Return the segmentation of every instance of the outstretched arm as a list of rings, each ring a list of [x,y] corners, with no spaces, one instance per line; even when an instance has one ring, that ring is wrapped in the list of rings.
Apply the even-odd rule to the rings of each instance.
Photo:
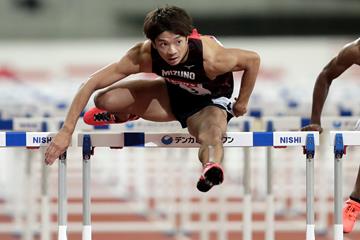
[[[321,115],[325,101],[329,91],[330,86],[333,80],[339,76],[346,70],[355,63],[355,64],[360,61],[359,40],[358,40],[345,46],[339,53],[339,54],[335,57],[326,65],[318,76],[314,87],[313,94],[313,99],[311,119],[311,124],[318,126],[320,131],[321,119]]]
[[[69,145],[71,138],[71,136],[74,131],[76,124],[81,112],[86,105],[91,95],[97,90],[107,87],[131,74],[138,73],[145,70],[142,63],[141,65],[143,55],[142,53],[143,43],[141,43],[129,50],[125,56],[118,61],[111,64],[103,68],[91,75],[87,81],[83,83],[73,99],[62,128],[52,141],[46,151],[45,156],[45,162],[48,164],[52,164],[66,149]]]

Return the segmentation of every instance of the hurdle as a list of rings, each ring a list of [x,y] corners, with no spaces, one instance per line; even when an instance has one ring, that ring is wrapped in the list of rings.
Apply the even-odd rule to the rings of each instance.
[[[246,147],[244,150],[245,159],[244,160],[244,177],[244,197],[243,195],[244,202],[243,206],[244,224],[248,227],[243,232],[244,239],[246,239],[251,235],[252,229],[251,214],[252,216],[252,207],[250,189],[250,158],[249,160],[250,152],[250,148]],[[154,132],[175,131],[179,131],[180,127],[179,122],[174,122],[156,123],[139,119],[139,120],[120,125],[119,130],[127,132],[132,131],[138,131],[145,132],[149,129]],[[184,208],[180,213],[179,224],[182,228],[177,226],[174,234],[185,235],[189,232],[195,229],[198,225],[192,223],[187,225],[188,220],[190,223],[191,206],[183,204],[180,207]],[[240,119],[234,119],[228,123],[228,130],[233,131],[242,131],[247,132],[251,130],[254,123],[254,118],[248,117],[243,117]],[[219,208],[218,209],[219,218],[221,223],[226,223],[226,213]],[[226,229],[219,227],[219,239],[226,239]],[[202,228],[201,233],[202,239],[206,239],[207,233],[207,229]],[[207,217],[205,212],[201,211],[201,221],[206,221]],[[221,193],[219,201],[225,202],[225,195]],[[182,133],[187,133],[186,129],[182,129]],[[172,211],[170,218],[175,216]],[[185,198],[180,192],[180,197]],[[202,200],[206,201],[203,196]]]
[[[63,122],[63,118],[42,118],[44,117],[31,118],[17,117],[19,118],[0,119],[0,131],[6,131],[47,132],[49,128],[51,132],[59,129]],[[48,240],[51,238],[50,221],[51,217],[50,208],[50,201],[48,193],[48,169],[44,162],[41,166],[41,213],[40,218],[41,222],[40,226],[41,228],[40,233],[41,239]],[[34,231],[33,227],[35,219],[34,208],[29,206],[26,215],[26,225],[24,233],[24,239],[28,240],[32,239]],[[32,163],[32,156],[31,151],[27,151],[26,171],[25,173],[27,182],[31,183],[33,178]],[[21,234],[19,229],[20,221],[20,217],[15,210],[15,220],[16,224],[14,234]],[[26,196],[28,197],[27,204],[32,205],[34,198],[32,191],[30,191]],[[28,192],[30,188],[26,188]],[[28,147],[30,149],[35,147]]]
[[[15,135],[25,132],[45,132],[49,131],[54,133],[60,129],[64,121],[63,117],[16,117],[12,118],[0,119],[0,131],[8,131],[4,134],[9,134],[9,141],[17,141]],[[8,224],[0,224],[0,232],[11,232],[17,235],[23,235],[23,239],[28,240],[32,239],[34,234],[38,229],[33,227],[35,224],[35,210],[32,203],[35,201],[33,191],[30,191],[30,188],[25,188],[29,193],[24,195],[28,198],[24,204],[28,205],[25,218],[24,229],[21,229],[21,217],[18,208],[20,204],[15,204],[16,207],[14,213],[15,226],[13,228]],[[49,170],[47,165],[42,160],[41,169],[41,192],[40,233],[40,239],[47,240],[51,239],[51,204],[49,193]],[[33,176],[33,151],[26,151],[26,163],[25,176],[28,183],[32,182]],[[77,131],[113,130],[112,126],[94,126],[86,125],[82,120],[77,125]],[[65,179],[64,181],[60,181],[62,184],[66,179],[66,158],[60,159],[58,176]],[[63,232],[67,229],[62,226],[66,223],[63,216],[59,216],[59,220],[61,223],[59,232]],[[50,142],[51,138],[43,138],[43,136],[37,136],[47,143],[41,145],[41,146],[45,146]],[[38,144],[24,146],[28,149],[36,149],[40,147]],[[64,195],[67,189],[63,187],[59,187]],[[40,148],[42,157],[44,154],[44,148]],[[64,205],[60,200],[60,205]],[[59,194],[61,197],[63,194]],[[13,136],[10,131],[14,134]]]
[[[330,131],[330,143],[334,148],[334,240],[343,240],[343,227],[342,214],[343,194],[342,185],[343,181],[342,166],[342,159],[346,152],[346,146],[360,146],[360,131]]]
[[[90,185],[90,159],[94,152],[94,148],[98,147],[121,148],[127,147],[164,148],[192,148],[200,146],[191,135],[183,133],[153,133],[126,132],[122,133],[82,133],[78,134],[78,146],[83,148],[83,240],[91,240],[91,232]],[[313,177],[313,159],[315,151],[315,146],[319,144],[319,136],[317,132],[232,132],[228,132],[223,139],[224,147],[281,147],[300,146],[304,147],[306,156],[306,202],[307,206],[306,229],[306,240],[315,240],[314,211],[313,204],[314,200]],[[246,238],[251,239],[251,234]],[[243,231],[246,227],[243,224]]]
[[[47,147],[53,137],[57,133],[51,132],[0,132],[0,148],[5,147],[23,147],[31,149],[36,148]],[[58,190],[58,238],[63,240],[68,238],[66,236],[67,222],[67,212],[66,203],[67,199],[66,190],[66,153],[60,156],[58,175],[59,173]],[[48,235],[47,230],[44,230],[46,234],[45,237],[49,236]],[[45,225],[49,227],[49,222]]]
[[[327,116],[322,118],[321,123],[324,132],[320,136],[320,142],[323,143],[319,146],[319,150],[317,156],[320,156],[319,161],[324,162],[321,165],[325,163],[328,151],[327,147],[329,146],[329,132],[332,130],[352,130],[357,122],[358,117],[350,116]],[[306,117],[290,116],[271,116],[262,118],[263,124],[263,129],[266,131],[285,131],[298,130],[310,123],[310,118]],[[322,187],[316,191],[319,193],[317,198],[319,203],[317,207],[317,233],[322,234],[326,234],[328,227],[327,223],[328,219],[329,209],[327,202],[328,197],[333,197],[327,195],[326,188]],[[272,206],[273,202],[271,198],[271,184],[269,184],[271,180],[270,174],[272,173],[268,166],[271,166],[273,159],[271,147],[266,149],[267,157],[268,192],[269,206]],[[269,219],[266,223],[271,224],[273,220],[273,213],[271,213],[271,208],[267,208],[267,215]],[[265,239],[274,239],[274,233],[270,231],[271,227],[269,227]],[[322,168],[318,168],[318,175],[325,175],[327,172]],[[321,185],[326,184],[326,178],[320,178]]]

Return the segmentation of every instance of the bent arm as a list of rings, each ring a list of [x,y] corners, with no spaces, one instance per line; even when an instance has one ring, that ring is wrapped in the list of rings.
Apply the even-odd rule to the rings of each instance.
[[[360,60],[359,44],[355,42],[344,47],[335,58],[334,58],[326,65],[318,76],[316,80],[313,92],[313,100],[311,118],[311,123],[314,124],[321,125],[321,115],[325,101],[327,97],[331,83],[335,79],[339,76],[352,65]]]
[[[245,112],[241,114],[243,114],[246,112],[246,108],[252,92],[254,88],[260,65],[260,58],[258,54],[254,52],[241,50],[232,50],[236,55],[235,65],[231,71],[239,71],[243,70],[244,71],[242,76],[239,94],[236,103],[245,108],[244,110],[238,109]]]
[[[243,50],[239,49],[230,49],[222,48],[216,55],[216,60],[214,66],[214,71],[218,73],[232,72],[237,71],[244,71],[242,76],[240,89],[238,97],[234,105],[233,109],[236,116],[240,116],[246,113],[249,100],[255,84],[260,65],[260,58],[258,54],[252,51]]]
[[[130,49],[126,55],[122,59],[103,68],[91,75],[89,79],[84,83],[82,85],[76,94],[72,102],[63,126],[51,142],[45,153],[45,162],[48,164],[52,164],[67,148],[70,142],[71,136],[74,131],[76,124],[81,112],[86,105],[90,97],[96,90],[107,87],[131,74],[134,74],[143,71],[147,71],[146,66],[142,62],[144,61],[142,51],[143,44],[137,44],[134,48]]]

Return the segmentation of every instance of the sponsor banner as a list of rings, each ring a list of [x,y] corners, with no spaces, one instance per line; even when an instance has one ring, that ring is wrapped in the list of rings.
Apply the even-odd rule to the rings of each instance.
[[[195,137],[191,136],[190,134],[174,133],[166,133],[168,134],[160,133],[155,133],[153,134],[146,134],[145,137],[145,147],[195,147],[199,147],[199,145],[196,141]]]
[[[0,132],[0,147],[6,146],[6,138],[5,140],[6,133],[4,132]]]
[[[273,145],[276,146],[305,146],[306,144],[306,140],[307,134],[311,134],[310,133],[314,135],[314,143],[315,145],[319,145],[319,133],[317,132],[274,132],[273,135]]]
[[[335,135],[338,133],[342,134],[343,138],[343,145],[346,146],[355,146],[360,145],[360,131],[331,131],[330,134],[330,142],[331,146],[334,146],[335,140]]]
[[[175,133],[163,134],[165,133],[153,133],[149,134],[145,134],[145,147],[181,147],[179,148],[186,147],[200,147],[199,143],[197,143],[195,138],[189,134]],[[253,141],[252,132],[234,133],[228,132],[227,135],[222,138],[223,143],[225,147],[233,147],[248,146],[252,146]]]
[[[33,147],[48,146],[55,135],[55,133],[43,132],[27,132],[26,135],[26,146],[29,147]]]

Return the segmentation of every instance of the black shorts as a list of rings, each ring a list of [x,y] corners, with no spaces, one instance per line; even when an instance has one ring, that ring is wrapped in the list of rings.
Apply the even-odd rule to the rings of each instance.
[[[216,99],[212,99],[210,95],[198,95],[192,94],[186,90],[183,89],[176,85],[166,82],[170,103],[171,108],[172,112],[175,117],[180,123],[183,128],[187,127],[186,119],[207,106],[216,106],[227,111],[227,122],[233,117],[232,107],[232,103],[229,98],[221,97]]]

